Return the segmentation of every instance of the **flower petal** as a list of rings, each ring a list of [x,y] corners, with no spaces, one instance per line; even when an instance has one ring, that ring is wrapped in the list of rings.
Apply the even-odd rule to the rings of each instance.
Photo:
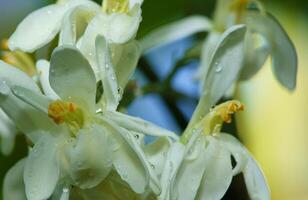
[[[232,172],[231,155],[217,139],[211,136],[207,137],[209,142],[205,152],[206,160],[206,165],[205,170],[197,196],[196,200],[197,199],[219,200],[223,197],[231,183],[233,175]]]
[[[1,108],[0,109],[0,127],[1,145],[1,152],[5,155],[9,155],[12,151],[14,147],[15,139],[15,137],[17,133],[17,129],[15,125],[11,119],[7,116]]]
[[[74,7],[76,8],[71,9],[69,13],[64,17],[62,28],[59,39],[59,46],[64,45],[75,45],[80,37],[82,36],[88,24],[94,16],[100,12],[100,9],[98,5],[93,3],[94,4],[87,4]]]
[[[205,142],[202,137],[198,137],[193,143],[193,144],[190,148],[186,148],[186,154],[185,158],[182,163],[175,179],[174,182],[171,194],[171,199],[185,200],[190,199],[194,199],[198,191],[200,183],[202,179],[204,172],[206,164],[206,159]]]
[[[243,65],[244,55],[244,43],[246,28],[244,25],[237,25],[230,28],[224,32],[213,54],[208,71],[202,86],[202,92],[201,97],[188,126],[187,131],[202,117],[209,112],[211,106],[215,105],[217,101],[221,98],[237,78],[241,69]]]
[[[51,87],[50,85],[49,78],[50,63],[48,61],[44,60],[39,60],[36,64],[37,73],[38,73],[41,86],[42,86],[42,89],[45,95],[52,99],[59,99],[58,95],[57,95]]]
[[[19,99],[11,92],[10,88],[12,85],[16,85],[24,87],[30,90],[35,92],[40,93],[40,91],[32,79],[18,69],[11,66],[1,61],[0,62],[0,105],[3,110],[10,118],[16,125],[19,129],[23,131],[32,142],[36,141],[41,135],[39,131],[37,131],[41,129],[46,130],[50,130],[53,125],[52,121],[48,117],[48,116],[26,104]]]
[[[58,154],[58,141],[54,138],[45,133],[40,134],[44,134],[38,141],[34,146],[29,155],[25,163],[24,172],[24,178],[26,193],[28,199],[38,200],[43,199],[48,199],[53,192],[57,184],[59,177],[60,171],[57,154]]]
[[[135,41],[128,42],[130,43],[120,45],[114,44],[111,48],[112,55],[114,55],[112,58],[115,67],[115,71],[119,86],[121,95],[122,95],[125,87],[128,81],[134,72],[136,68],[140,55],[140,49],[139,44]]]
[[[269,187],[267,184],[267,182],[263,173],[257,162],[255,161],[251,155],[247,155],[248,157],[246,168],[243,170],[244,178],[249,195],[250,199],[255,200],[263,199],[265,200],[269,200],[270,198],[270,192]]]
[[[255,11],[247,12],[246,20],[249,27],[255,31],[263,35],[267,41],[270,46],[271,50],[272,63],[273,71],[276,77],[281,84],[285,87],[290,90],[294,90],[296,86],[297,66],[297,56],[295,48],[292,42],[285,31],[279,23],[274,17],[269,14],[263,14]]]
[[[99,76],[102,81],[104,91],[103,96],[103,98],[105,102],[106,110],[111,111],[115,111],[119,103],[120,98],[121,98],[118,84],[115,73],[113,64],[112,63],[109,51],[109,46],[104,37],[102,36],[97,36],[96,41],[96,50],[97,62],[99,65]]]
[[[150,144],[145,145],[143,148],[147,158],[151,166],[155,171],[158,177],[159,176],[161,175],[165,164],[166,158],[167,153],[169,149],[172,144],[169,138],[167,137],[160,137],[152,143]]]
[[[96,84],[95,76],[91,67],[87,60],[81,53],[79,50],[71,46],[63,46],[56,48],[52,55],[50,65],[50,74],[49,78],[51,86],[58,95],[64,100],[69,101],[73,101],[84,108],[90,110],[90,112],[94,112],[95,108]]]
[[[266,41],[264,39],[260,34],[251,32],[252,31],[247,31],[245,42],[245,53],[244,64],[243,69],[242,69],[240,78],[243,80],[246,80],[250,78],[259,71],[264,64],[270,53],[270,48]]]
[[[19,98],[21,100],[39,110],[47,114],[48,114],[48,107],[51,102],[51,100],[45,96],[34,92],[25,88],[18,86],[14,86],[11,88],[15,96]]]
[[[145,120],[120,113],[121,112],[108,112],[108,117],[114,121],[120,126],[126,129],[146,135],[156,136],[159,137],[164,136],[172,138],[176,140],[180,139],[179,138],[176,134],[172,132],[162,128]]]
[[[220,140],[224,142],[224,144],[233,155],[237,163],[234,169],[234,174],[241,172],[243,172],[246,185],[251,200],[265,199],[264,200],[270,199],[270,192],[264,175],[261,169],[245,147],[234,137],[229,134],[220,133]]]
[[[158,198],[160,200],[167,200],[171,199],[171,190],[172,192],[171,183],[175,181],[174,180],[182,162],[184,158],[185,152],[185,146],[179,142],[175,142],[170,148],[167,154],[166,160],[163,172],[161,178],[161,185],[162,191]]]
[[[112,150],[108,133],[106,128],[101,126],[95,125],[92,127],[82,129],[78,132],[78,136],[74,145],[71,145],[67,152],[68,160],[70,164],[69,172],[71,177],[77,186],[83,189],[92,188],[99,184],[109,173],[112,167]]]
[[[207,17],[203,16],[191,16],[164,26],[160,27],[144,37],[141,41],[141,51],[144,52],[154,47],[160,46],[160,45],[181,39],[188,36],[195,34],[195,33],[208,31],[213,28],[212,27],[212,23],[211,22]]]
[[[25,191],[24,187],[25,189],[23,178],[23,173],[24,169],[25,159],[23,159],[19,161],[6,173],[3,184],[3,199],[6,200],[27,200]]]
[[[9,41],[9,47],[12,51],[15,50],[20,50],[26,52],[32,52],[41,47],[42,47],[53,39],[60,30],[61,22],[64,15],[67,10],[64,6],[58,5],[50,5],[33,12],[24,19],[18,26],[16,30],[10,38]]]
[[[139,144],[135,141],[133,136],[128,131],[124,129],[119,127],[108,119],[105,119],[106,123],[106,127],[114,134],[115,141],[119,144],[113,153],[113,164],[116,170],[123,180],[127,182],[133,190],[137,193],[143,193],[148,185],[150,180],[149,169],[153,171],[148,163],[147,164],[146,158]]]

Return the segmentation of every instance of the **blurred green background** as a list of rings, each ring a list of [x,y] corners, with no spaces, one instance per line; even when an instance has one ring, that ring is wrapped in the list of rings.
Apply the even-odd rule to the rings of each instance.
[[[238,115],[237,122],[240,138],[255,156],[260,163],[264,170],[271,187],[273,200],[308,200],[308,92],[308,81],[307,77],[308,73],[308,1],[304,0],[300,1],[296,0],[284,0],[269,1],[264,1],[267,10],[275,16],[285,28],[296,46],[299,58],[299,65],[297,87],[296,92],[290,93],[281,87],[274,79],[272,75],[268,64],[251,80],[240,84],[237,90],[237,98],[244,102],[247,108],[246,111]],[[215,7],[215,0],[145,0],[143,7],[143,20],[137,37],[141,37],[157,26],[194,14],[202,14],[210,17]],[[17,25],[27,14],[36,9],[53,2],[45,0],[0,0],[0,39],[7,38],[13,32]],[[18,159],[24,156],[26,147],[23,138],[17,138],[17,145],[18,147],[11,156],[5,157],[0,155],[0,178],[1,184],[5,173]],[[238,199],[244,199],[239,196]]]

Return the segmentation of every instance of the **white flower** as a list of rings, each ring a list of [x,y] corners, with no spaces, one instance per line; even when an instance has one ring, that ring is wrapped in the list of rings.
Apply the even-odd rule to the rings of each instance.
[[[243,173],[248,192],[251,199],[262,200],[270,199],[269,190],[262,172],[257,163],[243,145],[230,135],[219,132],[223,121],[230,122],[232,113],[242,109],[242,105],[236,101],[231,101],[220,105],[215,108],[201,120],[195,124],[194,129],[187,130],[182,137],[180,142],[174,144],[169,151],[161,182],[166,184],[159,198],[162,200],[174,199],[181,200],[196,200],[200,199],[218,200],[222,198],[230,185],[233,177],[239,173]],[[232,169],[231,156],[235,158],[236,162],[236,166]]]
[[[26,134],[34,144],[34,146],[25,162],[24,176],[27,198],[32,199],[46,199],[54,192],[56,187],[68,188],[72,184],[82,189],[93,188],[106,178],[111,170],[115,170],[120,176],[131,188],[135,193],[143,193],[149,185],[156,194],[160,192],[159,182],[154,171],[145,156],[134,134],[147,134],[157,136],[166,136],[177,137],[172,133],[164,130],[140,119],[127,116],[116,111],[121,95],[113,66],[110,60],[108,44],[102,36],[96,39],[98,53],[97,57],[100,67],[104,92],[101,98],[102,104],[96,104],[96,82],[94,74],[87,60],[76,48],[69,46],[60,47],[55,50],[51,58],[49,80],[51,88],[61,99],[55,100],[42,95],[33,81],[20,71],[2,63],[1,68],[3,72],[0,76],[2,82],[1,87],[0,105],[4,110]],[[121,74],[122,79],[126,81],[129,74]],[[17,73],[8,73],[13,70]]]
[[[209,35],[203,45],[203,49],[201,53],[201,64],[198,76],[204,84],[207,71],[212,58],[224,32],[234,25],[243,24],[247,25],[247,34],[245,37],[245,59],[242,65],[242,69],[240,79],[245,80],[251,77],[261,68],[268,57],[271,55],[273,72],[279,82],[286,88],[290,90],[294,90],[296,86],[297,57],[295,48],[285,31],[274,17],[264,11],[264,9],[259,1],[249,0],[245,1],[231,0],[220,0],[217,4],[217,8],[212,22],[205,17],[201,18],[200,16],[190,17],[157,29],[141,40],[141,43],[143,52],[154,46],[160,45],[164,43],[173,41],[193,34],[197,32],[210,31]],[[249,9],[248,6],[253,6],[258,9]],[[207,89],[202,85],[203,90]]]
[[[23,20],[9,39],[9,46],[12,51],[17,49],[28,52],[32,52],[42,47],[48,43],[60,32],[59,42],[59,46],[64,45],[76,45],[89,61],[97,78],[98,68],[98,64],[96,60],[95,40],[98,35],[102,35],[106,38],[107,42],[112,44],[111,48],[112,54],[112,61],[115,66],[123,64],[123,57],[130,62],[136,65],[139,52],[134,54],[136,44],[133,40],[139,27],[141,19],[141,5],[142,1],[116,0],[104,0],[102,8],[90,0],[68,0],[66,1],[57,3],[40,9],[32,13]],[[122,55],[130,54],[131,60]]]

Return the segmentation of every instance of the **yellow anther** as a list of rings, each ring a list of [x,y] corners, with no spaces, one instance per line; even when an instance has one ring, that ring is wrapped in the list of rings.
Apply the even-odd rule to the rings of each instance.
[[[216,112],[218,112],[222,120],[227,123],[231,123],[232,121],[232,114],[233,114],[238,111],[243,111],[244,109],[244,105],[238,101],[231,101],[227,102],[218,106]]]
[[[129,10],[129,0],[103,0],[103,11],[109,13],[127,13]]]
[[[1,50],[9,50],[8,44],[8,40],[7,39],[3,39],[1,42]]]
[[[76,130],[74,129],[82,128],[84,123],[84,118],[82,110],[75,104],[71,102],[62,101],[60,100],[56,100],[49,105],[48,110],[48,116],[53,119],[54,123],[61,124],[66,123],[70,128]]]

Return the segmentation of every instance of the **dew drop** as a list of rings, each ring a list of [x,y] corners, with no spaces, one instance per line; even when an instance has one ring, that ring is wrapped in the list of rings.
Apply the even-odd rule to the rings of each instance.
[[[135,139],[139,140],[137,139],[139,139],[139,135],[137,134],[134,135]]]
[[[112,76],[111,79],[114,80],[115,80],[115,76]]]
[[[69,189],[67,188],[63,188],[63,193],[68,193],[69,191]]]
[[[110,68],[109,64],[106,64],[105,67],[107,70]]]
[[[218,62],[214,64],[216,65],[215,72],[218,73],[222,71],[222,69],[221,65],[218,65]]]

